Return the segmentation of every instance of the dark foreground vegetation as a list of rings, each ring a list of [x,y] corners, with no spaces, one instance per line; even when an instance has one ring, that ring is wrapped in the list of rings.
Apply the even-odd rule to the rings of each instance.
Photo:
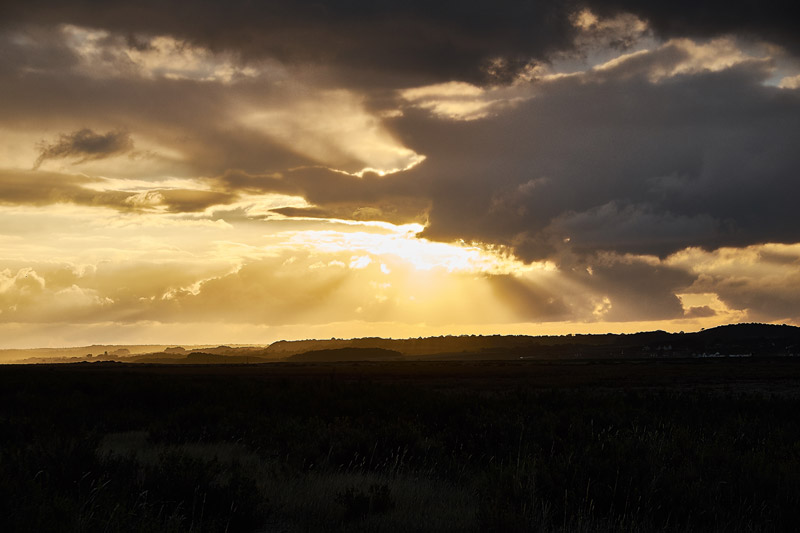
[[[447,363],[443,362],[322,363],[210,366],[129,365],[110,363],[0,367],[0,531],[783,531],[795,531],[800,518],[800,360],[785,357],[713,360]]]

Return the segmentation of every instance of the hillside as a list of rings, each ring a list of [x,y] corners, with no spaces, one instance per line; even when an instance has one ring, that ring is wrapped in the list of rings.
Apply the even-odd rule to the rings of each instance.
[[[787,325],[753,324],[736,324],[717,327],[693,333],[670,333],[662,331],[643,332],[632,334],[607,334],[548,336],[450,336],[409,339],[390,339],[374,338],[289,341],[280,341],[272,344],[265,350],[266,354],[288,356],[291,361],[294,355],[318,350],[341,350],[347,348],[393,350],[411,359],[503,359],[526,358],[558,359],[565,358],[614,358],[720,356],[728,355],[779,356],[800,354],[800,328]]]

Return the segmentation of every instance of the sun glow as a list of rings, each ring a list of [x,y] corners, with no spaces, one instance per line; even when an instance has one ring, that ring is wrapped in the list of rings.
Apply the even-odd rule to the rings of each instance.
[[[349,221],[336,221],[356,228],[361,227],[372,228],[379,231],[364,231],[310,230],[284,233],[285,241],[293,246],[317,250],[328,253],[355,251],[365,252],[376,256],[393,256],[411,265],[418,271],[441,269],[450,272],[505,274],[538,271],[551,271],[556,268],[553,264],[546,262],[526,264],[516,259],[507,251],[466,244],[434,242],[418,236],[425,228],[420,224],[395,225],[379,221],[362,223]]]

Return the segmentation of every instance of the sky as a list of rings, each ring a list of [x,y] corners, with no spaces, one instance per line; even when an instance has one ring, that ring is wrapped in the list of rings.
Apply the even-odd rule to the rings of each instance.
[[[281,339],[381,336],[397,338],[453,334],[549,334],[695,330],[736,322],[800,323],[800,38],[787,1],[440,1],[394,0],[154,1],[30,0],[0,3],[0,348],[111,344],[269,343]]]

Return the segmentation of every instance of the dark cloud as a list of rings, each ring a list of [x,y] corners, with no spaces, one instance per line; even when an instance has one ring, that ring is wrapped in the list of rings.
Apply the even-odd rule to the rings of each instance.
[[[112,131],[104,134],[96,133],[90,129],[85,128],[68,134],[62,134],[57,142],[51,143],[42,142],[39,155],[33,166],[34,170],[39,168],[45,160],[56,159],[77,159],[76,163],[107,158],[130,152],[134,149],[134,144],[128,132],[120,131]]]
[[[708,306],[694,306],[696,307],[691,307],[685,311],[684,316],[687,318],[704,318],[716,316],[717,314],[715,310]]]
[[[632,13],[649,22],[652,28],[662,37],[692,37],[705,38],[728,34],[740,35],[773,42],[784,46],[796,53],[800,52],[800,38],[792,14],[796,6],[790,0],[736,0],[732,1],[716,0],[695,1],[691,0],[679,0],[675,1],[661,0],[640,1],[632,0],[599,0],[586,2],[600,15],[611,16],[622,13]]]
[[[420,110],[409,109],[395,124],[398,134],[412,148],[428,156],[425,162],[405,174],[432,201],[425,237],[447,241],[460,239],[509,245],[524,259],[558,257],[565,248],[588,255],[598,250],[665,255],[692,245],[711,249],[769,242],[793,243],[800,240],[800,227],[796,223],[796,198],[800,197],[800,155],[793,140],[800,137],[800,92],[764,85],[771,71],[764,61],[749,61],[715,72],[704,70],[653,80],[652,76],[680,67],[683,55],[659,50],[622,61],[615,67],[540,83],[534,97],[499,116],[466,123],[442,120]]]
[[[556,236],[567,242],[572,250],[589,251],[607,249],[655,255],[664,255],[676,247],[683,247],[682,243],[689,244],[713,242],[724,230],[722,222],[705,213],[683,214],[660,210],[658,206],[648,204],[628,205],[620,206],[614,201],[580,212],[569,211],[555,218],[542,234],[546,236]]]
[[[576,7],[573,2],[518,2],[514,0],[451,2],[429,2],[418,0],[323,2],[308,0],[276,0],[258,3],[242,0],[214,2],[173,1],[168,6],[154,0],[143,0],[134,7],[124,2],[52,1],[43,0],[27,3],[5,3],[0,10],[0,18],[6,25],[67,23],[102,28],[125,34],[167,34],[217,50],[231,50],[246,58],[272,57],[287,63],[314,63],[384,73],[403,73],[406,83],[418,84],[424,80],[461,79],[504,81],[532,58],[542,58],[551,52],[569,46],[574,30],[569,18]],[[490,69],[494,58],[504,58],[501,63]],[[134,37],[133,46],[141,45]]]
[[[788,1],[665,1],[601,0],[540,2],[508,0],[483,0],[432,2],[421,0],[350,1],[278,0],[256,3],[244,0],[198,2],[178,0],[166,4],[153,0],[143,0],[134,5],[119,1],[106,2],[41,0],[24,2],[5,2],[0,9],[0,18],[6,26],[72,24],[103,28],[129,36],[130,47],[140,49],[144,43],[136,34],[166,34],[217,50],[233,51],[244,59],[270,57],[287,63],[331,65],[344,71],[343,79],[362,85],[384,78],[391,84],[417,85],[430,81],[455,79],[488,82],[507,82],[533,61],[545,61],[555,52],[573,48],[576,32],[571,19],[583,7],[608,16],[631,12],[648,21],[661,36],[709,37],[726,34],[742,34],[776,42],[796,52],[800,42]]]
[[[78,58],[72,50],[64,46],[63,36],[50,28],[38,26],[31,26],[19,28],[9,28],[5,31],[0,31],[0,74],[9,79],[20,74],[21,69],[28,73],[57,72],[66,72],[77,64]]]
[[[382,177],[368,174],[360,178],[320,168],[302,168],[277,176],[230,172],[217,179],[221,190],[299,194],[315,205],[314,211],[284,211],[288,215],[354,217],[358,209],[375,209],[376,216],[393,204],[409,207],[398,211],[404,219],[429,221],[423,236],[435,240],[477,242],[510,246],[524,260],[548,258],[561,262],[568,253],[590,256],[597,251],[665,256],[692,245],[709,249],[772,242],[794,243],[800,240],[800,228],[795,222],[800,186],[795,169],[800,168],[800,155],[793,143],[800,135],[800,92],[764,85],[771,72],[768,61],[750,60],[716,72],[701,70],[662,77],[690,61],[689,52],[670,45],[635,56],[608,68],[536,84],[534,97],[497,116],[469,122],[443,120],[424,110],[407,107],[403,116],[392,121],[393,130],[405,144],[428,158],[411,170]]]
[[[681,269],[613,255],[600,255],[589,259],[590,269],[576,269],[565,272],[568,277],[597,291],[599,296],[607,298],[607,302],[597,301],[600,308],[596,310],[596,318],[611,321],[656,320],[678,318],[683,316],[682,301],[675,295],[693,284],[695,276]]]

